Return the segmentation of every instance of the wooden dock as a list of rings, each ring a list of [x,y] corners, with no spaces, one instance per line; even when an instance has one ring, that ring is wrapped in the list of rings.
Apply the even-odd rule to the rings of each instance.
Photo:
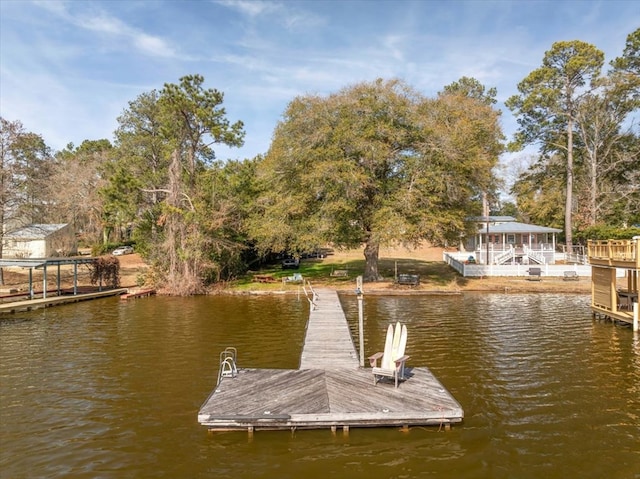
[[[141,289],[139,290],[129,290],[126,293],[121,295],[120,297],[122,300],[131,299],[135,299],[144,297],[148,297],[156,294],[156,289]]]
[[[81,294],[54,296],[44,298],[40,298],[28,300],[21,300],[4,303],[0,303],[0,314],[9,314],[60,305],[65,304],[106,297],[120,295],[126,292],[127,288],[119,288],[102,291]]]
[[[324,289],[317,292],[317,297],[314,302],[315,306],[310,312],[300,364],[300,369],[358,369],[359,361],[346,319],[338,298],[337,291]]]
[[[426,367],[407,367],[406,378],[396,390],[393,381],[382,380],[375,386],[371,368],[360,368],[357,354],[336,291],[319,289],[315,304],[311,309],[299,370],[271,369],[239,369],[236,377],[223,377],[198,412],[198,422],[212,430],[241,430],[300,429],[341,428],[346,432],[351,427],[366,427],[436,425],[448,427],[453,423],[461,422],[464,414],[461,406]]]

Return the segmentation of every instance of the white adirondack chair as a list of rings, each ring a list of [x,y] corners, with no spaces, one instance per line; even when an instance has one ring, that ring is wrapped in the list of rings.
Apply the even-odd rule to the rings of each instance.
[[[395,326],[389,324],[386,337],[384,352],[379,352],[369,357],[370,364],[374,378],[374,386],[383,377],[392,377],[395,381],[395,386],[397,389],[399,380],[404,380],[405,363],[410,357],[404,354],[406,346],[407,336],[407,330],[406,325],[401,325],[398,321]],[[382,360],[379,368],[377,364],[379,359]]]

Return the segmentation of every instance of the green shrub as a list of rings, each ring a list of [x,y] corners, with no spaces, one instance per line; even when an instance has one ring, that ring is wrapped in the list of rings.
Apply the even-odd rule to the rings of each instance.
[[[586,245],[587,240],[610,240],[608,239],[617,240],[630,239],[636,236],[640,236],[640,228],[636,227],[626,228],[622,228],[606,225],[598,225],[586,228],[583,230],[575,234],[575,240]]]

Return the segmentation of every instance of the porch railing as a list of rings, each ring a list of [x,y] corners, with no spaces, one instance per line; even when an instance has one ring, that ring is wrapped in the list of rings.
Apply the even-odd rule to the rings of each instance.
[[[522,264],[507,265],[485,264],[472,263],[468,262],[468,253],[445,252],[443,255],[443,261],[453,268],[465,277],[501,276],[508,277],[527,277],[530,265]],[[563,277],[565,271],[575,271],[578,276],[586,278],[591,276],[592,270],[590,265],[569,264],[547,264],[541,265],[543,278],[547,276]],[[624,276],[621,271],[620,277]]]

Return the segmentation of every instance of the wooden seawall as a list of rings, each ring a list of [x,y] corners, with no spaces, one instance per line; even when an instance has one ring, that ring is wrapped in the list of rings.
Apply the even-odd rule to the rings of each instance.
[[[311,309],[299,370],[267,369],[239,369],[235,377],[224,377],[199,410],[198,422],[212,430],[306,429],[335,428],[393,426],[408,427],[414,425],[448,425],[463,421],[462,407],[426,367],[408,367],[405,379],[396,390],[392,382],[380,382],[375,386],[370,368],[359,368],[358,357],[336,291],[319,289],[315,308]]]

